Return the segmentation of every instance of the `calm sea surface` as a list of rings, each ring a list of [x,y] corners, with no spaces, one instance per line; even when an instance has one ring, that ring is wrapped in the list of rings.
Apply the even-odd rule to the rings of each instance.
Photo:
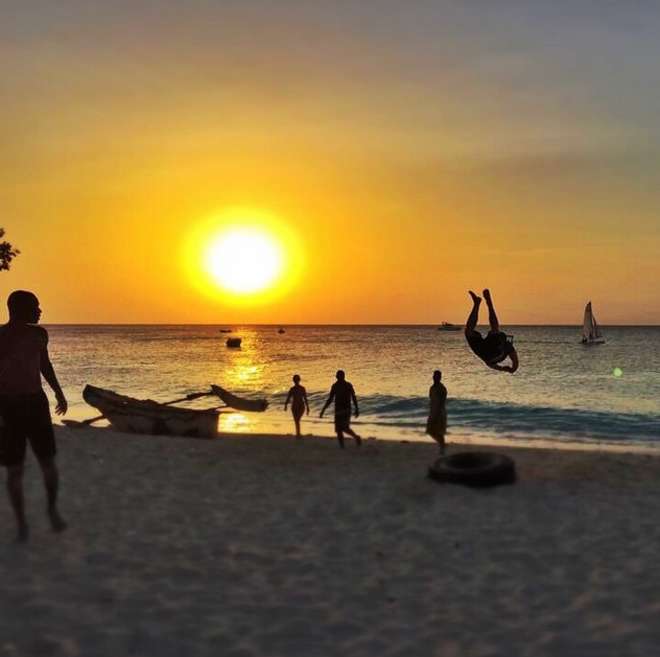
[[[134,397],[168,401],[216,383],[240,395],[269,398],[270,406],[266,413],[222,415],[219,423],[221,431],[292,433],[292,420],[281,410],[294,373],[300,373],[310,399],[311,415],[303,421],[303,432],[332,436],[332,410],[323,421],[317,417],[338,368],[344,369],[358,394],[361,416],[354,426],[364,436],[407,439],[423,438],[432,370],[440,368],[448,390],[449,438],[467,434],[488,438],[526,439],[549,438],[559,441],[586,441],[626,443],[660,443],[660,327],[604,327],[607,345],[587,347],[580,345],[580,327],[504,327],[514,335],[522,366],[515,375],[490,371],[468,350],[462,332],[442,332],[431,326],[289,326],[283,335],[274,326],[234,326],[232,334],[219,333],[220,326],[50,326],[51,357],[71,405],[69,417],[80,419],[98,414],[81,399],[82,388],[88,383]],[[242,337],[242,347],[236,350],[225,347],[227,335]],[[213,406],[207,398],[187,405],[198,409]]]

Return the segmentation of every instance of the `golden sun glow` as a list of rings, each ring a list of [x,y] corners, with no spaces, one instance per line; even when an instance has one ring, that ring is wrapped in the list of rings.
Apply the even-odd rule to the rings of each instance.
[[[271,302],[289,291],[295,283],[302,268],[302,251],[298,238],[289,226],[270,214],[247,209],[230,208],[195,225],[188,235],[184,247],[184,264],[190,280],[197,289],[209,296],[233,305],[251,305]]]
[[[217,236],[208,247],[205,259],[205,267],[217,283],[228,292],[250,294],[260,292],[276,283],[282,271],[283,257],[281,247],[271,235],[259,230],[238,228],[228,231]]]

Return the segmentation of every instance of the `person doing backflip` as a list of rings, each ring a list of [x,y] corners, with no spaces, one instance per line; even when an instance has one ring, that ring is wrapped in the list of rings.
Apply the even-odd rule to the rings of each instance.
[[[359,417],[359,412],[357,399],[353,386],[345,378],[345,372],[339,369],[336,373],[336,381],[331,387],[330,393],[320,413],[321,418],[329,405],[334,401],[335,407],[335,416],[334,420],[336,433],[340,448],[344,449],[344,433],[346,433],[355,439],[357,446],[361,446],[361,437],[354,432],[350,427],[351,409],[351,402],[353,402],[355,409],[355,418]]]
[[[291,409],[295,425],[296,433],[296,438],[301,438],[300,421],[305,411],[309,416],[309,406],[305,388],[300,384],[301,376],[295,373],[293,380],[294,385],[289,390],[284,406],[284,410],[286,411],[289,403],[291,403]]]
[[[8,299],[9,322],[0,328],[0,416],[4,424],[0,438],[0,463],[7,468],[7,488],[18,529],[17,540],[23,542],[28,539],[28,527],[24,511],[23,476],[26,445],[28,440],[41,468],[48,499],[47,511],[52,529],[57,532],[64,530],[66,525],[57,508],[58,472],[55,463],[56,447],[48,400],[42,388],[42,376],[53,390],[57,399],[56,412],[60,416],[67,412],[67,402],[56,376],[48,354],[48,333],[44,328],[37,326],[41,313],[37,297],[30,292],[20,290],[11,293]]]
[[[507,339],[507,335],[501,331],[490,293],[489,289],[483,289],[483,296],[488,306],[490,330],[485,338],[476,329],[478,318],[479,310],[482,299],[472,291],[468,291],[473,301],[473,307],[466,324],[465,331],[465,337],[472,351],[489,367],[495,370],[513,373],[519,368],[518,355],[512,343]],[[511,360],[511,365],[500,365],[507,357]]]

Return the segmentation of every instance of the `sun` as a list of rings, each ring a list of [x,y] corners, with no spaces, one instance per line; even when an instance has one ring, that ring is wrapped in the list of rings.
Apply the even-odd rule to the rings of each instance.
[[[191,225],[182,242],[182,264],[193,287],[206,296],[226,305],[246,307],[273,303],[285,296],[298,284],[304,265],[304,252],[301,241],[291,224],[268,212],[249,208],[231,207],[212,214]]]
[[[283,267],[283,258],[282,247],[274,237],[263,230],[251,228],[234,228],[219,234],[210,241],[204,257],[204,267],[214,281],[226,291],[237,294],[252,294],[264,291],[275,284],[281,275]]]

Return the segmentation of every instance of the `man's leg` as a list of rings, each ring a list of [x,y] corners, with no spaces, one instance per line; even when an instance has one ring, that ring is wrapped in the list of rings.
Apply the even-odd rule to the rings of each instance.
[[[344,429],[344,432],[347,433],[355,439],[357,446],[361,446],[361,437],[357,434],[349,427],[348,427]]]
[[[499,322],[493,306],[492,298],[488,289],[484,289],[483,294],[487,304],[489,313],[489,321],[490,327],[492,332],[499,333],[500,329]]]
[[[296,432],[296,437],[300,439],[301,434],[300,425],[300,417],[296,416],[294,416],[294,420]]]
[[[47,510],[53,531],[58,532],[63,531],[67,527],[66,523],[60,515],[57,506],[57,500],[59,481],[59,474],[53,457],[39,460],[43,475],[44,484],[47,492],[48,506]]]
[[[473,307],[467,320],[465,329],[467,333],[468,332],[475,331],[478,321],[478,317],[481,300],[473,291],[469,291],[470,296],[472,297],[473,303]]]
[[[341,430],[337,430],[336,433],[340,448],[343,449],[345,448],[344,441],[343,433]]]
[[[24,508],[23,485],[23,475],[24,467],[21,463],[20,465],[9,466],[7,469],[7,489],[11,505],[16,519],[17,527],[17,540],[23,542],[28,541],[29,531],[25,516]]]

